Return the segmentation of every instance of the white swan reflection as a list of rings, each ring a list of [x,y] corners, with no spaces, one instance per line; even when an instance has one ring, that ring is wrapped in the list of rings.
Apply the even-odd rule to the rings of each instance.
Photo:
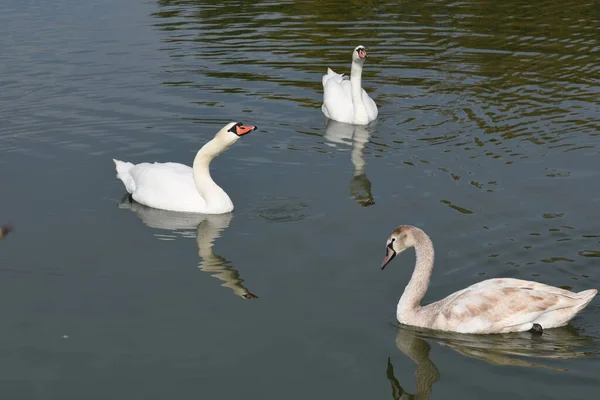
[[[229,261],[223,257],[215,254],[213,250],[214,242],[229,225],[232,218],[232,213],[211,215],[203,214],[174,212],[147,207],[131,200],[126,195],[119,205],[119,208],[128,209],[134,212],[142,221],[146,225],[152,228],[174,231],[196,231],[196,241],[198,248],[198,253],[202,260],[198,266],[201,270],[209,273],[214,277],[224,282],[222,286],[229,288],[237,295],[245,299],[257,298],[257,296],[251,293],[242,283],[239,272],[231,266]]]
[[[364,159],[363,152],[365,146],[374,128],[370,126],[352,125],[328,119],[326,123],[325,133],[324,138],[334,145],[339,144],[352,145],[351,156],[351,160],[354,167],[354,174],[349,186],[350,194],[360,206],[367,207],[374,204],[371,188],[371,183],[365,172],[365,167],[366,163]]]
[[[386,374],[391,384],[394,399],[428,399],[432,391],[433,385],[441,376],[435,365],[429,357],[430,346],[427,340],[432,340],[465,356],[478,359],[494,365],[547,368],[557,371],[566,371],[562,368],[557,368],[534,361],[532,359],[562,359],[579,358],[593,356],[595,352],[583,350],[589,349],[595,344],[592,337],[580,335],[574,327],[569,326],[547,330],[540,336],[535,336],[528,332],[491,335],[475,335],[436,331],[424,330],[407,326],[400,326],[397,331],[396,342],[396,347],[416,364],[416,391],[414,395],[406,393],[394,375],[391,359],[388,359]]]

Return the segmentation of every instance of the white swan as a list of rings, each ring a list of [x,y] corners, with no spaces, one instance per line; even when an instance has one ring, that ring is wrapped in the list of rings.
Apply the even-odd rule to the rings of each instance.
[[[124,184],[127,191],[136,202],[154,208],[172,211],[212,214],[220,214],[232,211],[234,207],[231,200],[224,190],[212,180],[209,168],[210,162],[217,156],[233,144],[242,136],[256,129],[256,126],[245,126],[241,123],[231,122],[221,129],[212,140],[205,144],[198,152],[193,163],[193,168],[179,163],[148,163],[134,164],[113,159],[116,165],[117,176]]]
[[[480,282],[454,293],[443,299],[422,307],[420,303],[426,292],[429,284],[434,262],[434,250],[431,240],[425,232],[418,228],[408,225],[401,225],[388,237],[385,257],[382,264],[382,269],[398,254],[410,247],[415,247],[416,263],[413,274],[397,306],[397,320],[403,324],[452,332],[486,334],[525,331],[541,332],[543,328],[552,328],[566,325],[577,313],[587,306],[597,293],[597,289],[590,289],[577,293],[536,282],[509,278],[490,279]]]
[[[327,118],[346,123],[360,125],[365,125],[376,119],[378,115],[378,111],[377,106],[367,93],[361,86],[361,78],[363,65],[367,55],[366,50],[364,46],[359,45],[354,50],[352,54],[352,62],[350,79],[339,74],[328,68],[327,74],[323,76],[322,81],[324,90],[322,112]]]

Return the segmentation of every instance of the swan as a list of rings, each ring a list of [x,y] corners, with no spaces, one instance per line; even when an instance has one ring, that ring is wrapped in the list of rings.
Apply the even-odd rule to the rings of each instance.
[[[398,254],[411,247],[415,248],[416,262],[412,276],[401,297],[397,306],[397,320],[402,324],[444,331],[463,333],[485,334],[530,331],[541,334],[544,329],[564,326],[580,311],[587,306],[597,293],[597,289],[590,289],[577,293],[536,282],[510,278],[489,279],[475,284],[454,293],[443,299],[425,306],[419,305],[429,285],[434,263],[434,252],[433,245],[428,235],[421,229],[408,225],[401,225],[393,231],[387,240],[386,254],[381,266],[382,270]]]
[[[327,74],[323,76],[322,81],[324,90],[322,110],[325,117],[344,123],[359,125],[365,125],[376,119],[378,115],[378,111],[377,106],[373,100],[361,86],[361,80],[362,70],[364,62],[367,57],[365,46],[359,45],[354,50],[352,54],[352,62],[350,79],[334,72],[328,67]]]
[[[258,128],[254,126],[245,126],[241,123],[231,122],[223,127],[215,136],[198,151],[193,163],[193,168],[179,163],[148,163],[134,164],[113,159],[115,163],[118,177],[122,182],[133,200],[149,207],[171,211],[210,214],[220,214],[232,211],[234,207],[231,200],[224,190],[213,181],[210,174],[209,165],[212,160],[232,145],[242,136]]]

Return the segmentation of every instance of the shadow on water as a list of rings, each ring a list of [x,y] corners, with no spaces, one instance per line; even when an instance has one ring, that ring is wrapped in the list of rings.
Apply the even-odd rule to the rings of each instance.
[[[185,231],[196,230],[196,241],[198,248],[198,253],[202,260],[198,267],[203,271],[224,282],[222,286],[229,288],[237,295],[245,299],[259,298],[244,287],[238,271],[231,266],[229,261],[223,257],[215,254],[213,250],[214,242],[229,225],[233,216],[232,214],[209,215],[190,213],[173,212],[151,208],[129,200],[129,196],[125,196],[118,208],[128,209],[134,212],[148,227],[173,231]]]
[[[324,138],[332,145],[335,146],[339,144],[346,145],[350,143],[352,147],[351,154],[351,159],[354,169],[354,173],[349,185],[349,190],[350,194],[359,205],[363,207],[367,207],[375,204],[371,190],[371,182],[368,178],[365,172],[365,168],[366,162],[363,154],[364,148],[369,139],[370,135],[375,129],[373,124],[367,126],[353,125],[327,119]]]
[[[488,335],[471,335],[419,329],[413,327],[401,326],[397,327],[396,347],[416,364],[416,394],[412,395],[406,393],[394,375],[391,359],[388,359],[386,374],[392,386],[394,399],[407,398],[419,398],[428,399],[432,391],[432,386],[439,379],[440,374],[437,368],[430,358],[429,354],[431,348],[427,340],[432,340],[445,347],[453,350],[462,355],[480,360],[493,365],[546,368],[556,371],[567,371],[566,369],[551,366],[530,360],[535,359],[556,360],[596,356],[596,352],[583,350],[593,348],[594,338],[582,335],[572,326],[568,325],[564,327],[545,330],[542,336],[535,336],[528,332]]]

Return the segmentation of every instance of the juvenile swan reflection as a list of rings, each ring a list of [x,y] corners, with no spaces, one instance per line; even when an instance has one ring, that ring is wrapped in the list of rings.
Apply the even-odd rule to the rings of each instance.
[[[429,353],[429,346],[416,345],[417,340],[424,342],[424,338],[435,340],[438,344],[451,349],[464,356],[481,360],[493,365],[547,368],[557,371],[565,371],[565,369],[554,367],[533,361],[532,359],[541,359],[552,360],[578,358],[593,356],[593,352],[584,350],[594,346],[593,338],[580,335],[574,327],[570,326],[549,330],[542,336],[537,336],[527,332],[492,335],[471,335],[448,332],[424,330],[406,326],[398,327],[396,342],[398,349],[418,363],[414,352],[421,348],[424,355]],[[411,350],[412,354],[407,354],[407,348]],[[409,348],[406,343],[412,344]]]
[[[131,202],[127,196],[119,203],[119,208],[130,209],[149,227],[174,231],[189,230],[196,230],[196,238],[199,256],[202,260],[199,265],[200,270],[210,273],[214,277],[224,282],[222,286],[230,288],[235,294],[245,299],[258,298],[252,293],[242,285],[242,280],[237,270],[230,266],[228,260],[215,254],[213,250],[214,242],[229,225],[232,218],[232,213],[207,215],[192,213],[173,212],[147,207],[136,202]]]
[[[439,379],[440,375],[436,367],[429,358],[430,346],[425,340],[421,339],[407,331],[399,329],[396,339],[396,345],[398,349],[412,360],[416,365],[415,375],[416,379],[416,394],[412,394],[406,393],[394,375],[393,366],[389,357],[386,373],[387,377],[391,384],[392,388],[392,395],[395,400],[402,399],[429,399],[432,391],[433,384]]]
[[[365,167],[366,163],[364,159],[363,152],[365,146],[369,139],[370,133],[373,129],[367,126],[357,125],[352,125],[328,119],[326,123],[325,138],[329,141],[335,144],[347,144],[352,143],[351,160],[354,167],[354,174],[349,186],[350,194],[360,206],[367,207],[374,204],[373,197],[371,191],[371,183],[365,172]]]

